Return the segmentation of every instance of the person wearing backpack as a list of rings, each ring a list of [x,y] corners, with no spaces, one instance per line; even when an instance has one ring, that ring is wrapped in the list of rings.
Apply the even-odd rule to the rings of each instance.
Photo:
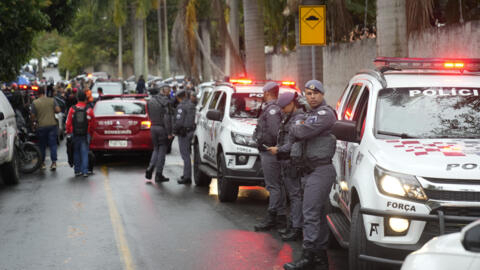
[[[77,95],[78,103],[71,107],[67,116],[66,129],[67,134],[71,135],[73,144],[74,168],[75,176],[81,176],[88,177],[88,159],[90,135],[92,134],[92,129],[91,124],[94,117],[93,110],[87,106],[87,97],[85,91],[79,91]]]

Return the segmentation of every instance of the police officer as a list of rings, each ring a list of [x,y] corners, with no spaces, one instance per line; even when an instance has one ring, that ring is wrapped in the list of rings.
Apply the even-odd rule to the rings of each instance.
[[[269,147],[276,146],[277,142],[277,135],[282,119],[280,107],[276,103],[279,91],[279,85],[274,82],[269,82],[263,87],[264,97],[264,107],[259,117],[257,125],[254,133],[254,137],[257,143],[260,154],[261,162],[264,175],[265,187],[270,193],[267,217],[260,223],[254,227],[255,231],[267,231],[275,227],[280,228],[286,227],[286,200],[285,191],[282,182],[280,173],[281,169],[280,162],[276,159],[278,158],[266,149]]]
[[[170,180],[163,175],[163,168],[164,168],[168,139],[173,138],[172,129],[172,123],[169,111],[169,101],[166,96],[158,93],[158,92],[164,85],[160,85],[151,90],[152,97],[148,102],[148,106],[147,106],[149,115],[152,125],[150,130],[153,146],[154,147],[150,162],[145,174],[146,179],[151,179],[154,169],[156,170],[155,179],[157,183],[169,181]]]
[[[303,250],[301,258],[297,261],[285,264],[283,269],[310,269],[319,267],[314,269],[328,269],[328,259],[326,250],[329,236],[329,230],[326,220],[325,205],[327,201],[330,190],[336,176],[335,170],[331,162],[333,156],[335,152],[336,142],[335,137],[331,134],[331,130],[336,120],[335,110],[328,106],[324,100],[325,91],[321,82],[316,80],[311,80],[306,83],[305,95],[310,106],[311,110],[305,113],[305,120],[296,122],[290,129],[291,136],[297,141],[301,141],[303,150],[302,154],[305,174],[301,181],[304,189],[303,198]]]
[[[183,176],[177,181],[180,184],[190,184],[192,171],[191,166],[191,143],[195,127],[195,106],[189,99],[185,90],[182,89],[177,91],[176,96],[179,103],[177,106],[174,128],[174,132],[178,137],[179,147],[181,156],[183,160],[184,164]]]
[[[298,119],[303,118],[303,110],[299,109],[300,105],[297,100],[301,97],[295,92],[289,91],[281,94],[278,99],[277,104],[282,109],[283,117],[280,127],[277,146],[267,148],[272,154],[276,155],[281,164],[281,176],[290,200],[290,216],[287,228],[281,236],[283,241],[291,241],[300,240],[302,236],[302,227],[303,223],[302,214],[302,193],[299,173],[296,169],[290,157],[292,145],[297,144],[293,137],[289,136],[289,129]]]

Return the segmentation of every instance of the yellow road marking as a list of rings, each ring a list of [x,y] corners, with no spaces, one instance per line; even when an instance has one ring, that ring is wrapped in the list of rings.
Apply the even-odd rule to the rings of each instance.
[[[113,195],[109,180],[108,174],[108,170],[106,166],[102,166],[101,170],[104,175],[104,186],[106,193],[106,197],[108,205],[110,217],[114,231],[117,248],[121,256],[122,260],[124,264],[124,269],[129,270],[135,270],[131,254],[125,235],[125,231],[113,197]]]

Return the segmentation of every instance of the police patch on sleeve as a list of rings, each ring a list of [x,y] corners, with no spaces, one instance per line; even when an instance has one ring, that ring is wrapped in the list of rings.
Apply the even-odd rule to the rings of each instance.
[[[272,109],[268,112],[272,115],[276,114],[276,110],[274,109]]]
[[[321,110],[317,112],[319,116],[320,115],[325,115],[326,113],[326,111],[325,110]]]

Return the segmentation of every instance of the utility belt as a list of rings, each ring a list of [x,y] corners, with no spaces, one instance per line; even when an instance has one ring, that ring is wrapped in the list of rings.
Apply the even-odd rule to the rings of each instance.
[[[330,159],[326,160],[322,160],[314,162],[313,162],[306,160],[305,159],[303,165],[299,166],[298,165],[296,166],[297,170],[297,172],[299,172],[301,176],[305,176],[310,174],[314,172],[316,168],[326,165],[328,165],[332,164],[332,160]]]
[[[178,133],[179,136],[183,137],[187,136],[187,134],[194,131],[195,129],[195,127],[188,128],[182,127],[183,128],[179,128]]]

